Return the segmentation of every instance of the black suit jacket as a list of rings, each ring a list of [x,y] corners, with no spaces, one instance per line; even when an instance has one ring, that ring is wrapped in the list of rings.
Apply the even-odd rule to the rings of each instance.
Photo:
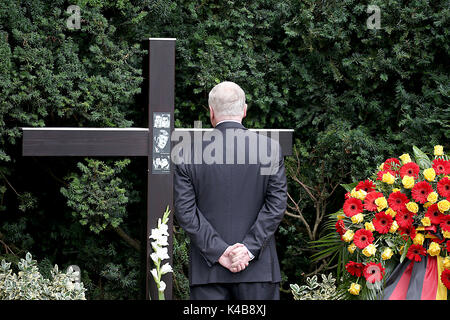
[[[200,149],[192,147],[190,152],[184,152],[180,157],[184,163],[175,165],[174,176],[174,188],[175,216],[179,224],[187,233],[191,239],[190,252],[189,277],[191,285],[212,283],[261,282],[281,282],[280,269],[276,250],[274,234],[286,210],[287,188],[283,157],[279,143],[265,136],[249,131],[238,122],[223,122],[216,126],[211,135],[221,134],[223,138],[223,164],[193,164],[194,154],[204,152],[209,142],[203,142]],[[246,269],[234,274],[219,264],[218,260],[228,246],[238,242],[243,243],[255,257]],[[235,143],[230,147],[229,141],[236,141],[243,138],[258,142],[258,146],[264,145],[274,149],[269,157],[271,161],[273,174],[261,174],[261,169],[269,167],[261,157],[251,163],[250,158],[256,151],[251,149],[256,145],[248,143],[238,151],[239,144]],[[234,160],[234,164],[228,164],[227,156]],[[212,155],[221,154],[217,150]],[[246,162],[242,164],[244,153]],[[229,132],[235,136],[228,136]]]

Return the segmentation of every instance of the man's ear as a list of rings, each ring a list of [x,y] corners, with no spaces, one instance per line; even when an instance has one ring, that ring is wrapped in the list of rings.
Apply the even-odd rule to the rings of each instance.
[[[243,117],[241,118],[245,118],[247,113],[247,104],[245,104],[244,107],[243,113]]]
[[[212,107],[210,106],[209,105],[210,117],[210,121],[212,126],[214,127],[214,111]]]

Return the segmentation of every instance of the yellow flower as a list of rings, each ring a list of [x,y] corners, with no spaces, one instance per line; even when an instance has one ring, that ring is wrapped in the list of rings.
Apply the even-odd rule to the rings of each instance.
[[[426,251],[428,252],[430,256],[438,256],[440,253],[441,249],[438,243],[434,242],[432,242],[429,246],[428,250]]]
[[[367,193],[366,191],[365,193],[365,191],[361,189],[357,191],[355,190],[357,189],[353,188],[350,195],[352,196],[350,197],[356,198],[363,201],[364,200]]]
[[[395,192],[402,191],[398,188],[394,188],[393,187],[392,192]]]
[[[450,239],[450,232],[448,231],[443,231],[443,237],[448,239],[449,237]]]
[[[349,294],[355,295],[359,295],[359,293],[361,289],[361,285],[360,285],[356,283],[352,283],[349,289],[347,290],[351,293]]]
[[[395,181],[395,177],[391,174],[388,172],[384,174],[383,174],[382,178],[382,182],[384,182],[390,185],[392,185]]]
[[[354,253],[354,252],[356,249],[357,248],[355,244],[353,243],[350,245],[349,245],[347,249],[348,249],[349,253]]]
[[[337,219],[340,220],[346,219],[344,218],[346,217],[345,214],[339,214],[338,216],[337,214]]]
[[[428,227],[426,226],[431,226],[431,221],[429,217],[423,217],[425,218],[421,219],[421,222],[423,226]]]
[[[396,210],[395,212],[392,208],[388,208],[386,211],[386,215],[387,214],[391,216],[394,217],[396,216]]]
[[[432,168],[428,168],[424,170],[423,173],[426,180],[430,181],[430,182],[434,180],[436,176],[436,173],[434,169]]]
[[[448,210],[450,209],[450,202],[447,200],[442,200],[440,201],[439,201],[437,205],[440,212],[443,213]]]
[[[438,198],[438,194],[434,191],[430,193],[427,197],[427,201],[431,203],[432,204],[436,202]]]
[[[391,233],[395,233],[399,227],[396,221],[394,220],[389,231]]]
[[[351,220],[353,224],[357,224],[363,222],[364,218],[364,215],[362,213],[358,213],[360,214],[357,214],[351,217]]]
[[[352,241],[354,236],[354,232],[351,230],[347,230],[343,236],[342,237],[345,242],[350,242]]]
[[[412,161],[409,154],[402,154],[399,158],[401,159],[402,163],[403,164],[404,164],[408,163]]]
[[[358,197],[356,197],[362,201],[364,201],[364,200],[367,194],[367,192],[361,189],[357,191],[358,195]]]
[[[393,253],[392,249],[388,248],[385,248],[383,251],[381,256],[383,260],[387,260],[391,258],[393,254]]]
[[[379,171],[382,171],[384,168],[384,163],[382,163],[379,167]]]
[[[444,154],[443,151],[443,146],[441,145],[437,145],[435,146],[434,147],[434,155],[437,156],[442,156]]]
[[[375,254],[377,249],[376,249],[375,245],[371,244],[370,244],[364,248],[362,252],[366,257],[369,257]]]
[[[416,213],[418,212],[418,207],[417,203],[413,202],[408,202],[406,205],[407,209],[411,212]]]
[[[433,203],[429,202],[427,202],[424,204],[423,205],[425,209],[431,206]]]
[[[413,238],[413,243],[417,245],[423,245],[423,243],[425,239],[425,238],[421,233],[417,233],[414,239]]]
[[[414,177],[410,176],[404,176],[402,180],[402,183],[405,189],[412,189],[415,183]]]
[[[372,222],[366,222],[365,225],[365,229],[374,232],[372,231],[376,231],[375,230],[374,226]]]
[[[450,267],[450,256],[448,256],[444,258],[443,261],[443,265],[445,269],[449,269]]]
[[[386,208],[387,206],[387,201],[385,197],[380,197],[375,200],[375,203],[377,206],[378,211],[380,211]]]

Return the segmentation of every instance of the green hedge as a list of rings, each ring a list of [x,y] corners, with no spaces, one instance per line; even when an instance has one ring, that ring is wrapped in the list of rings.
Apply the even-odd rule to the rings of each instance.
[[[303,180],[318,184],[323,179],[343,179],[347,182],[363,177],[388,156],[402,153],[414,144],[425,150],[436,144],[449,148],[449,83],[447,67],[449,59],[449,9],[447,1],[279,1],[272,0],[248,1],[162,1],[127,0],[115,1],[82,0],[78,1],[13,0],[0,2],[0,199],[0,239],[19,252],[31,251],[36,256],[63,265],[75,264],[80,265],[87,298],[133,299],[141,297],[139,285],[142,280],[139,254],[114,232],[104,230],[97,235],[81,224],[59,191],[68,184],[63,178],[77,171],[78,159],[56,158],[22,158],[20,126],[146,126],[146,111],[140,92],[143,50],[138,46],[141,40],[150,37],[176,37],[176,126],[192,126],[194,120],[207,121],[207,94],[215,83],[225,80],[237,82],[245,90],[249,107],[245,124],[249,127],[267,127],[294,128],[297,144],[305,164]],[[301,225],[287,216],[278,235],[284,279],[300,284],[302,274],[315,270],[303,248],[308,246]],[[134,239],[142,239],[143,231],[139,222],[145,209],[145,161],[132,159],[130,165],[120,175],[129,199],[120,229]],[[66,7],[77,3],[81,9],[81,30],[68,30]],[[381,30],[367,30],[368,4],[378,5],[381,11]],[[186,297],[186,260],[177,267],[179,278],[179,298]],[[329,211],[342,205],[341,193],[337,192],[330,200]],[[314,204],[306,200],[304,206],[306,219],[313,219]],[[290,183],[291,192],[296,193],[295,185]],[[283,253],[288,244],[290,255]]]

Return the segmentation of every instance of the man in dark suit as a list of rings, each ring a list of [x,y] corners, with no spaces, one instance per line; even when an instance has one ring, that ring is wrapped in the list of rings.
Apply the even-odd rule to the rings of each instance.
[[[279,142],[273,139],[247,130],[241,123],[246,114],[245,94],[239,86],[232,82],[222,82],[213,88],[209,94],[210,121],[215,129],[205,134],[199,147],[192,144],[191,149],[185,150],[175,166],[174,177],[175,214],[178,223],[191,238],[189,271],[190,289],[190,298],[194,300],[214,299],[216,300],[279,299],[280,269],[276,250],[274,234],[285,212],[287,197],[287,185],[283,159]]]

